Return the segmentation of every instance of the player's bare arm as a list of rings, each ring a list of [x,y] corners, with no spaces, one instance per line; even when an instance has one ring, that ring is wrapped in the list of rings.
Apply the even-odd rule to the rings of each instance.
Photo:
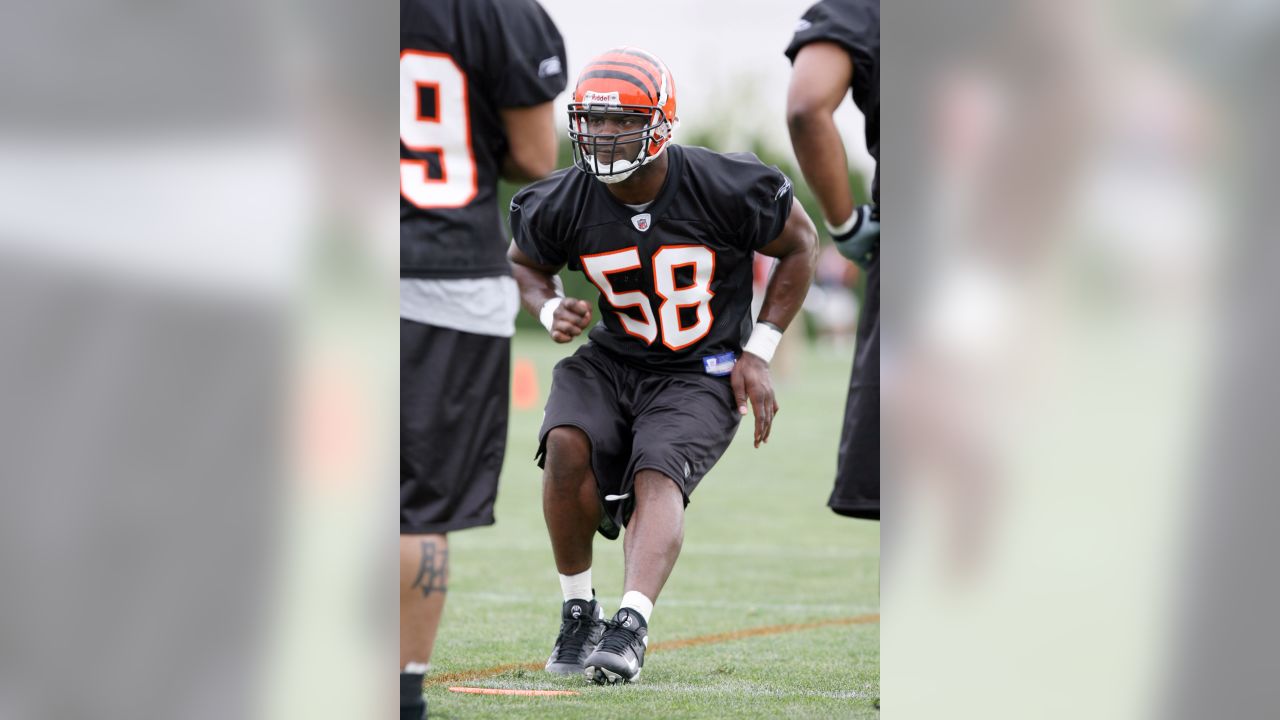
[[[552,101],[534,106],[503,108],[500,112],[506,131],[509,147],[507,156],[503,160],[502,174],[505,179],[517,182],[530,182],[544,177],[556,169],[558,137],[555,126],[556,107]]]
[[[539,264],[512,243],[507,254],[519,289],[522,306],[532,315],[542,320],[542,313],[548,302],[563,298],[555,279],[560,268]],[[579,335],[589,327],[592,315],[590,303],[584,300],[565,297],[550,314],[548,330],[553,340],[559,343],[566,343]]]
[[[768,324],[780,332],[785,331],[800,309],[807,294],[817,261],[818,240],[814,225],[798,201],[793,201],[791,213],[780,235],[761,249],[761,253],[778,258],[779,262],[769,281],[758,322]],[[772,385],[767,360],[746,349],[732,371],[731,380],[739,411],[745,416],[749,400],[755,416],[754,446],[758,447],[769,439],[773,419],[779,409]]]
[[[843,143],[832,115],[848,94],[854,70],[848,51],[833,42],[815,42],[805,46],[796,57],[787,96],[787,117],[791,140],[805,180],[817,197],[824,216],[829,224],[837,227],[851,217],[854,211],[854,199],[849,185],[847,160]]]

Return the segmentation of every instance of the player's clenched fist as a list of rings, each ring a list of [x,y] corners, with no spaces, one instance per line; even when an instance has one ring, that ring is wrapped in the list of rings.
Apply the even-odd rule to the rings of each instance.
[[[564,298],[555,308],[551,319],[550,332],[552,339],[559,343],[566,343],[587,329],[591,320],[591,305],[586,301],[574,298]]]

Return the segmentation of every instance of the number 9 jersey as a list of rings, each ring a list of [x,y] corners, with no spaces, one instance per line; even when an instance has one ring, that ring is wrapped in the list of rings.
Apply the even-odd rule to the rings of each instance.
[[[554,99],[566,86],[564,40],[546,13],[535,0],[401,0],[400,134],[401,277],[432,278],[477,278],[511,274],[505,255],[507,244],[497,205],[496,186],[508,146],[500,109],[538,105]]]
[[[793,194],[791,182],[784,174],[747,153],[720,154],[703,148],[671,145],[667,178],[655,200],[642,207],[620,203],[597,179],[575,167],[561,170],[521,191],[513,198],[510,218],[514,240],[519,249],[539,264],[582,271],[599,291],[600,322],[590,331],[589,340],[625,362],[655,371],[726,374],[750,330],[753,253],[779,236],[791,212]]]

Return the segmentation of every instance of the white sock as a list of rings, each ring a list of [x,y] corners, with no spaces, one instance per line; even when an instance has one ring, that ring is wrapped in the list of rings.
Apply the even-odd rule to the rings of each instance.
[[[593,599],[591,569],[589,568],[583,572],[572,575],[558,575],[565,602],[574,599],[580,599],[589,601]]]
[[[629,591],[624,594],[619,608],[628,608],[641,615],[647,626],[653,609],[653,601],[640,592],[634,591]]]

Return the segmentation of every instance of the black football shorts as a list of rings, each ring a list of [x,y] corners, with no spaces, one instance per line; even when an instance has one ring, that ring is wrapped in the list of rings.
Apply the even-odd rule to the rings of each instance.
[[[694,489],[728,448],[740,421],[728,378],[696,374],[659,374],[629,365],[590,342],[557,364],[541,430],[537,462],[544,467],[548,431],[561,425],[581,429],[591,441],[593,468],[605,514],[599,531],[609,539],[616,538],[634,510],[633,486],[636,472],[653,469],[673,479],[682,491],[686,506]]]
[[[510,338],[466,333],[400,319],[401,366],[400,391],[401,534],[434,534],[494,523],[493,507],[505,451],[509,406],[510,362]]]
[[[855,359],[851,375],[839,452],[835,484],[828,505],[837,514],[856,518],[880,520],[880,426],[879,257],[870,268],[864,306],[859,322]]]

